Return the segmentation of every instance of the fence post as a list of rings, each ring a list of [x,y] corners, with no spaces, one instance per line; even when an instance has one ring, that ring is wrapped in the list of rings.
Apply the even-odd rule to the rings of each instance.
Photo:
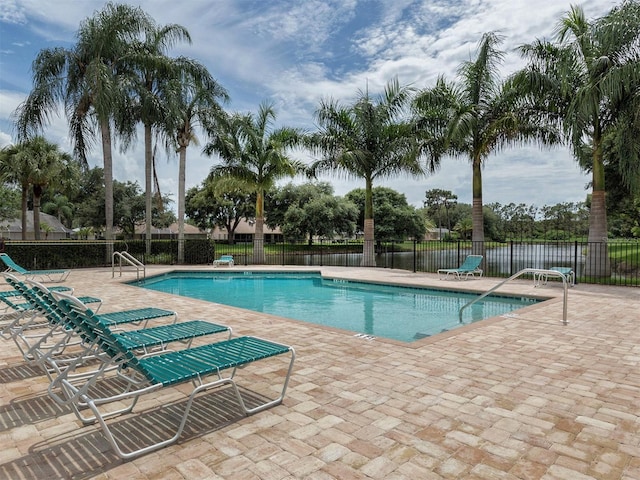
[[[347,240],[345,240],[345,266],[348,267],[349,265],[348,261],[349,259],[349,246],[347,242]]]
[[[395,242],[396,241],[392,240],[391,245],[391,266],[392,270],[394,268],[395,250]]]
[[[509,276],[510,276],[514,275],[514,255],[513,251],[514,247],[514,241],[512,240],[510,240],[510,269]]]
[[[574,264],[573,268],[574,274],[574,284],[578,284],[578,242],[576,239],[574,242]]]
[[[413,248],[413,272],[415,273],[417,270],[417,241],[414,237]]]

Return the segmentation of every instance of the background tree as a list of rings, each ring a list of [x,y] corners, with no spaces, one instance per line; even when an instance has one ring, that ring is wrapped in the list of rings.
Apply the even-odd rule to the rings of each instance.
[[[135,232],[136,226],[141,225],[145,222],[145,198],[138,183],[129,181],[125,182],[118,182],[117,179],[114,183],[114,225],[117,225],[121,230],[124,238],[133,238]]]
[[[504,205],[496,202],[484,207],[491,210],[494,214],[496,218],[496,235],[493,240],[501,241],[530,239],[535,237],[535,223],[538,209],[534,206],[529,206],[523,203],[519,204],[511,203]]]
[[[355,234],[358,209],[353,203],[345,199],[324,193],[313,197],[301,204],[293,204],[287,209],[281,227],[283,235],[289,240],[295,241],[307,238],[308,245],[312,245],[315,237],[322,239],[349,238]]]
[[[320,129],[309,137],[309,145],[315,153],[321,154],[322,158],[313,162],[309,169],[312,175],[323,172],[335,173],[364,181],[365,185],[364,222],[364,238],[362,266],[375,266],[375,239],[374,210],[372,191],[374,181],[404,173],[411,175],[424,175],[424,170],[420,163],[420,158],[423,151],[416,129],[406,114],[406,108],[412,92],[409,87],[403,86],[395,79],[387,84],[382,95],[372,98],[367,91],[359,91],[356,100],[348,105],[343,105],[333,100],[323,100],[314,115]]]
[[[412,206],[408,204],[405,195],[386,187],[374,187],[372,191],[374,213],[378,219],[375,225],[375,238],[379,241],[396,241],[411,238],[422,240],[426,232],[426,227],[422,215]],[[358,207],[359,213],[358,225],[362,225],[365,217],[366,191],[362,189],[355,189],[346,194],[345,198],[351,201]]]
[[[633,232],[634,227],[637,227],[640,220],[640,216],[637,208],[640,203],[640,193],[634,194],[621,178],[619,167],[616,162],[608,162],[605,166],[605,180],[606,190],[608,230],[610,235],[615,238],[630,238],[636,236]]]
[[[25,149],[24,145],[20,146],[14,145],[10,145],[3,148],[0,152],[0,176],[5,182],[20,186],[21,198],[20,206],[21,214],[21,239],[26,241],[27,229],[27,213],[28,209],[30,164],[25,157]]]
[[[540,123],[537,117],[530,115],[530,110],[525,107],[514,86],[509,82],[502,82],[498,73],[505,53],[498,48],[503,39],[494,32],[485,33],[479,43],[476,58],[463,63],[458,70],[457,83],[449,83],[441,76],[434,87],[423,90],[416,95],[414,105],[419,123],[429,125],[446,123],[445,141],[448,153],[469,157],[472,165],[472,226],[473,253],[483,254],[484,230],[483,205],[482,167],[488,157],[502,148],[521,141],[536,140],[544,144],[557,142],[557,133],[552,126]]]
[[[452,232],[444,237],[444,240],[455,240],[459,238],[459,229],[456,229],[456,226],[461,223],[466,226],[467,224],[471,225],[472,213],[472,204],[458,203],[453,205],[450,211],[450,215],[452,227]],[[468,233],[472,231],[470,229]]]
[[[298,145],[301,139],[301,131],[286,127],[276,129],[272,127],[276,117],[272,104],[262,103],[257,114],[235,114],[219,124],[218,129],[213,133],[211,141],[206,145],[204,151],[207,155],[218,154],[222,163],[213,167],[211,173],[214,177],[234,179],[256,195],[256,220],[254,237],[253,262],[257,264],[264,264],[264,195],[274,186],[276,181],[288,177],[292,177],[304,171],[305,165],[288,157],[287,152]]]
[[[461,239],[466,240],[470,239],[473,229],[473,223],[471,217],[464,217],[459,220],[455,224],[453,230],[458,234]]]
[[[2,222],[6,220],[12,220],[18,217],[20,209],[20,196],[17,190],[4,185],[0,179],[0,237],[2,234]]]
[[[114,216],[115,224],[122,232],[124,238],[133,238],[136,232],[136,227],[143,225],[146,221],[146,198],[137,182],[122,182],[114,181]],[[163,197],[163,203],[160,208],[155,207],[152,211],[152,221],[154,225],[159,228],[165,228],[175,222],[176,218],[172,213],[166,211],[166,205],[171,202],[167,197]]]
[[[33,210],[34,236],[36,240],[40,240],[40,211],[41,199],[45,190],[49,186],[64,188],[66,182],[73,182],[77,181],[78,170],[70,155],[60,151],[57,145],[50,143],[44,137],[38,136],[14,146],[6,147],[0,152],[0,175],[6,181],[20,185],[22,196],[21,206],[22,212],[22,240],[26,239],[27,227],[26,220],[27,216],[29,192],[30,188],[33,195]]]
[[[575,234],[576,217],[579,207],[577,203],[565,202],[549,206],[550,205],[546,205],[541,208],[542,220],[545,238],[551,240],[570,240]]]
[[[487,206],[483,206],[484,232],[485,238],[490,240],[495,241],[500,239],[499,230],[499,223],[500,223],[498,215],[495,214],[492,209],[488,208]]]
[[[78,171],[69,154],[59,151],[58,146],[47,141],[42,137],[38,136],[24,143],[24,161],[28,162],[28,180],[33,192],[33,215],[34,235],[36,240],[40,240],[40,215],[41,199],[45,189],[51,186],[62,186],[66,182],[77,182]]]
[[[55,229],[47,223],[46,222],[42,222],[39,226],[41,232],[44,234],[45,240],[48,239],[48,235],[53,232],[54,232]]]
[[[186,215],[202,230],[209,230],[219,227],[227,231],[229,244],[235,244],[235,231],[240,222],[255,217],[255,196],[247,189],[219,179],[208,177],[200,187],[195,187],[189,190],[186,195],[185,206]]]
[[[592,188],[587,257],[584,275],[598,277],[610,277],[611,269],[606,240],[608,235],[607,231],[605,165],[616,157],[622,178],[628,186],[637,189],[640,184],[640,127],[634,106],[638,107],[640,90],[640,5],[639,1],[626,1],[595,22],[587,20],[581,7],[575,6],[560,20],[554,42],[539,40],[519,48],[529,64],[516,78],[525,85],[531,99],[547,103],[549,122],[561,121],[564,131],[579,162],[592,172]],[[604,156],[607,138],[610,142],[609,159]]]
[[[104,202],[102,201],[104,189],[102,168],[96,167],[81,173],[79,187],[70,198],[74,206],[73,228],[91,228],[92,232],[98,236],[104,232]],[[115,226],[131,235],[135,228],[134,224],[143,224],[146,220],[145,196],[136,182],[120,182],[114,180],[114,202]],[[152,210],[152,221],[154,225],[163,228],[175,222],[175,216],[168,208],[171,202],[169,197],[163,196],[161,208],[157,208],[156,204]]]
[[[452,206],[456,204],[458,197],[449,190],[437,189],[430,189],[425,192],[425,199],[424,204],[430,216],[437,220],[437,227],[442,229],[442,213],[444,213],[447,229],[451,232],[451,221],[449,213]]]
[[[103,169],[99,167],[95,167],[91,169],[82,171],[80,176],[79,187],[75,193],[69,197],[70,201],[74,206],[74,217],[72,226],[75,228],[84,227],[91,227],[94,233],[104,232],[105,228],[104,200],[104,176]]]
[[[69,228],[71,227],[71,223],[73,219],[73,204],[71,204],[66,196],[61,194],[58,194],[54,196],[53,200],[47,202],[42,205],[43,212],[56,216],[59,221]]]
[[[265,218],[265,222],[268,227],[274,229],[283,225],[285,216],[289,208],[293,206],[301,208],[315,197],[322,195],[329,195],[333,196],[334,192],[333,186],[328,182],[308,182],[303,184],[297,184],[289,183],[281,187],[274,187],[265,196],[266,213]]]

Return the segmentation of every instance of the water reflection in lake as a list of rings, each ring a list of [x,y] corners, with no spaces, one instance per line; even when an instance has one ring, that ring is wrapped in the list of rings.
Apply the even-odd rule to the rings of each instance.
[[[573,244],[560,245],[546,244],[514,244],[486,249],[485,255],[484,270],[492,276],[509,276],[525,268],[540,268],[547,269],[554,266],[567,266],[576,267],[576,257],[578,261],[577,270],[577,277],[583,269],[584,257],[577,252]],[[460,265],[464,259],[471,251],[459,251],[455,249],[444,249],[424,251],[410,252],[395,252],[376,254],[376,262],[378,267],[433,272],[440,268],[454,268]],[[325,266],[360,266],[362,253],[349,253],[325,254],[285,254],[283,259],[281,255],[276,263],[288,265]]]

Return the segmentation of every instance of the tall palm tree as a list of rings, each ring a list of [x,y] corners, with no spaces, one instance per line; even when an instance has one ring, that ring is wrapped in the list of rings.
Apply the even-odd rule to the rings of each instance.
[[[554,43],[542,40],[520,47],[521,54],[530,62],[518,75],[518,80],[524,85],[531,97],[545,103],[550,121],[560,121],[577,160],[592,172],[592,193],[589,219],[588,250],[585,271],[586,276],[603,277],[611,276],[607,244],[607,228],[605,180],[605,162],[617,162],[623,178],[630,187],[640,183],[640,147],[637,140],[640,136],[640,122],[635,111],[640,101],[640,3],[636,0],[624,2],[599,20],[592,22],[587,20],[581,7],[574,6],[559,20]],[[610,157],[604,158],[608,141]]]
[[[225,121],[220,123],[219,128],[213,132],[212,140],[205,145],[204,151],[206,155],[219,154],[223,164],[214,166],[211,171],[212,177],[224,177],[235,179],[238,183],[256,194],[256,218],[254,242],[253,262],[257,264],[264,263],[264,194],[272,188],[277,180],[288,177],[293,177],[305,170],[305,165],[301,162],[291,159],[287,154],[288,150],[300,144],[302,136],[300,131],[288,127],[272,128],[276,115],[272,104],[262,103],[257,114],[233,114]]]
[[[166,134],[172,138],[170,144],[176,146],[179,155],[178,198],[178,264],[184,263],[184,240],[186,157],[187,149],[192,142],[197,144],[196,129],[199,125],[208,131],[214,131],[226,115],[219,102],[228,100],[228,93],[209,73],[206,68],[196,62],[186,59],[182,59],[176,67],[176,75],[166,86],[164,93],[165,107],[169,121],[165,122]]]
[[[82,22],[77,33],[77,42],[71,49],[55,48],[41,50],[32,64],[34,86],[28,97],[16,110],[16,128],[19,140],[24,140],[41,131],[60,104],[64,106],[74,144],[74,152],[86,167],[86,154],[97,129],[101,139],[104,167],[105,197],[105,238],[110,241],[113,237],[113,175],[112,138],[114,133],[126,140],[133,135],[135,123],[127,90],[130,85],[122,80],[131,74],[127,70],[127,56],[133,53],[131,47],[149,21],[149,17],[139,8],[119,4],[107,3],[103,9]]]
[[[145,166],[145,233],[147,255],[151,253],[151,247],[153,171],[153,140],[154,132],[162,136],[166,130],[166,121],[171,118],[172,114],[167,112],[166,105],[162,97],[162,92],[166,83],[174,76],[173,71],[178,67],[177,60],[167,56],[168,49],[180,41],[191,43],[191,38],[186,28],[176,24],[171,24],[160,27],[150,20],[145,26],[143,39],[135,44],[133,48],[134,53],[127,58],[129,65],[133,71],[132,79],[137,100],[137,115],[143,124],[144,136]]]
[[[384,93],[378,98],[372,98],[367,91],[359,91],[353,104],[343,105],[333,100],[323,100],[314,115],[320,129],[308,137],[309,145],[314,152],[321,154],[322,158],[313,162],[309,169],[312,175],[322,172],[333,172],[365,181],[364,235],[362,266],[376,266],[375,249],[373,203],[372,189],[375,180],[396,175],[403,172],[413,175],[421,175],[425,172],[420,163],[422,149],[417,133],[412,123],[404,119],[405,109],[412,93],[410,88],[399,84],[398,80],[394,79],[385,86]]]
[[[414,104],[419,124],[428,129],[435,129],[434,134],[444,134],[444,147],[451,155],[468,156],[472,165],[472,240],[474,253],[482,254],[484,249],[484,234],[482,168],[488,156],[509,145],[532,139],[544,144],[558,142],[557,134],[551,126],[540,124],[523,106],[517,91],[511,82],[502,82],[499,77],[499,68],[505,55],[498,47],[503,38],[493,32],[484,34],[479,44],[476,58],[459,65],[457,82],[448,82],[441,76],[434,87],[423,90],[416,95]]]

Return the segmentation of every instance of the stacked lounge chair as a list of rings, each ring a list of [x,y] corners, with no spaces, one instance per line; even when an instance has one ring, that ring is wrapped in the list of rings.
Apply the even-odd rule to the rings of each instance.
[[[77,417],[85,424],[98,423],[115,452],[122,458],[129,459],[158,449],[177,441],[182,433],[197,395],[217,387],[230,386],[239,407],[246,416],[282,403],[294,364],[295,353],[292,347],[253,336],[232,337],[231,328],[201,320],[178,322],[175,312],[151,308],[99,314],[67,291],[51,290],[36,282],[22,282],[13,276],[5,274],[14,291],[20,292],[33,311],[46,318],[49,328],[42,338],[52,338],[55,330],[62,336],[47,349],[42,348],[44,340],[25,352],[25,358],[43,366],[50,380],[49,395],[59,404],[71,406]],[[138,437],[143,443],[131,449],[131,438],[120,438],[120,430],[112,428],[108,420],[112,417],[131,412],[141,397],[164,388],[188,384],[192,386],[179,421],[163,439],[151,441],[149,436],[143,434]],[[268,359],[274,359],[276,371],[280,371],[283,361],[287,364],[279,395],[274,398],[261,397],[261,402],[255,404],[256,396],[248,405],[237,383],[238,369]],[[174,317],[172,323],[147,327],[144,313],[154,313],[165,312],[164,318]],[[204,339],[195,347],[192,340],[217,333],[226,334],[225,339],[216,342]],[[75,355],[62,355],[72,343],[78,345]],[[135,323],[147,328],[122,330],[122,326]],[[180,341],[180,350],[173,346]]]

